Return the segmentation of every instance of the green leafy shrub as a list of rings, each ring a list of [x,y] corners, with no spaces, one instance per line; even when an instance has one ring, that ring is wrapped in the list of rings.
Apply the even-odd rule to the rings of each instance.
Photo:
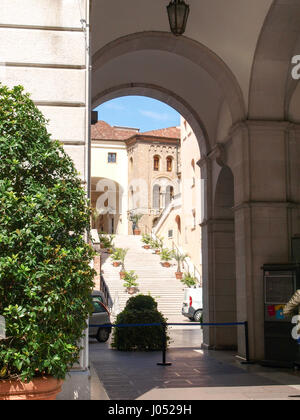
[[[137,281],[138,277],[135,273],[135,272],[131,270],[132,271],[127,272],[127,271],[125,272],[124,281],[123,287],[128,288],[133,287],[137,287],[138,285]]]
[[[106,250],[107,249],[113,249],[114,247],[114,242],[115,235],[103,234],[101,234],[100,238],[100,242]]]
[[[122,255],[123,253],[122,248],[115,248],[111,256],[112,260],[115,261],[121,261]]]
[[[165,262],[167,262],[171,261],[173,257],[173,253],[172,250],[166,249],[167,248],[162,248],[161,251],[161,260]]]
[[[159,325],[157,326],[122,327],[115,327],[113,336],[112,347],[122,351],[157,351],[163,349],[163,337],[166,333],[168,343],[169,339],[167,335],[167,325]],[[118,316],[116,320],[116,324],[131,324],[156,323],[165,324],[167,321],[162,314],[157,309],[157,304],[151,296],[139,295],[129,299],[124,310]]]
[[[144,234],[142,235],[142,239],[141,241],[146,245],[150,245],[152,238],[150,234]]]
[[[80,349],[78,344],[87,325],[86,321],[91,309],[90,297],[95,273],[89,264],[94,254],[92,248],[84,242],[84,233],[89,230],[90,212],[85,193],[72,161],[57,141],[52,141],[46,129],[46,121],[41,113],[20,86],[10,89],[0,84],[0,300],[0,314],[6,318],[7,339],[0,341],[0,370],[2,378],[18,377],[28,381],[37,375],[46,374],[62,379],[74,363],[78,361]]]
[[[189,273],[185,273],[181,281],[184,285],[188,287],[192,287],[197,285],[197,278],[193,276]]]
[[[127,309],[131,311],[132,310],[136,310],[138,311],[147,309],[148,310],[157,310],[157,303],[154,298],[148,295],[143,295],[141,294],[131,298],[127,301],[126,308]]]

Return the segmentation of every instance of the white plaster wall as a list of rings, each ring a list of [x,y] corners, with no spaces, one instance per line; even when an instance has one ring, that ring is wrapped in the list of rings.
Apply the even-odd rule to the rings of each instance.
[[[1,14],[0,18],[1,24],[11,25],[22,25],[43,27],[76,28],[81,28],[80,18],[86,18],[86,7],[85,9],[86,0],[5,0],[1,0]]]
[[[0,79],[2,83],[11,87],[21,84],[45,116],[49,121],[48,130],[53,138],[70,144],[64,149],[71,155],[82,178],[86,179],[86,149],[87,131],[86,127],[87,99],[88,101],[86,78],[86,40],[80,19],[86,18],[87,0],[25,0],[1,0],[0,27]]]
[[[82,31],[78,32],[59,31],[47,30],[43,29],[39,30],[27,28],[25,29],[20,28],[16,29],[14,28],[0,27],[0,52],[1,62],[15,63],[16,62],[49,65],[85,66],[85,54],[78,54],[79,51],[84,51],[85,45],[85,40],[82,35]]]
[[[85,70],[77,70],[49,68],[13,67],[7,67],[3,78],[2,79],[3,83],[11,87],[17,84],[22,84],[27,92],[31,92],[31,97],[35,102],[52,103],[71,103],[80,104],[84,106],[86,93],[85,88]]]
[[[81,143],[84,141],[85,137],[86,126],[85,121],[85,114],[86,112],[84,107],[71,107],[49,106],[39,106],[39,108],[43,114],[49,121],[48,130],[51,134],[53,139],[61,141],[65,143],[74,142]]]

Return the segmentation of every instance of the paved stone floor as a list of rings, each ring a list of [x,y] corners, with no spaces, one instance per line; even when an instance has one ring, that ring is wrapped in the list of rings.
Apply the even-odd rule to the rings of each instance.
[[[166,367],[158,366],[156,362],[161,362],[162,357],[160,352],[141,353],[137,352],[130,353],[111,350],[109,344],[100,344],[90,339],[90,358],[93,369],[103,386],[110,400],[218,400],[222,399],[239,400],[273,400],[296,400],[300,399],[300,376],[298,372],[272,368],[266,368],[256,365],[241,365],[234,353],[209,351],[201,350],[202,332],[197,328],[185,330],[174,328],[171,333],[172,342],[167,354],[167,361],[171,362],[172,366]]]

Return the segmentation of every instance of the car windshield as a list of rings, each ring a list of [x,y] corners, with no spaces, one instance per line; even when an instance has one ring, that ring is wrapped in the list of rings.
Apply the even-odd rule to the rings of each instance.
[[[92,296],[92,301],[94,309],[94,313],[97,313],[106,312],[105,307],[103,305],[103,301],[101,296]]]

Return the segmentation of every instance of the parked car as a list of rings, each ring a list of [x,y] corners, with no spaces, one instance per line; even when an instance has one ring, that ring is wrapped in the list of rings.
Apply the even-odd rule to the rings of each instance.
[[[89,319],[89,336],[97,339],[97,341],[101,343],[106,342],[109,338],[111,333],[112,327],[92,327],[92,325],[102,325],[111,324],[109,309],[107,308],[104,294],[100,291],[94,291],[92,294],[92,302],[94,309],[93,313]]]
[[[186,288],[184,291],[184,300],[182,308],[182,315],[189,318],[191,321],[200,322],[201,322],[202,318],[203,308],[203,293],[202,288]]]

